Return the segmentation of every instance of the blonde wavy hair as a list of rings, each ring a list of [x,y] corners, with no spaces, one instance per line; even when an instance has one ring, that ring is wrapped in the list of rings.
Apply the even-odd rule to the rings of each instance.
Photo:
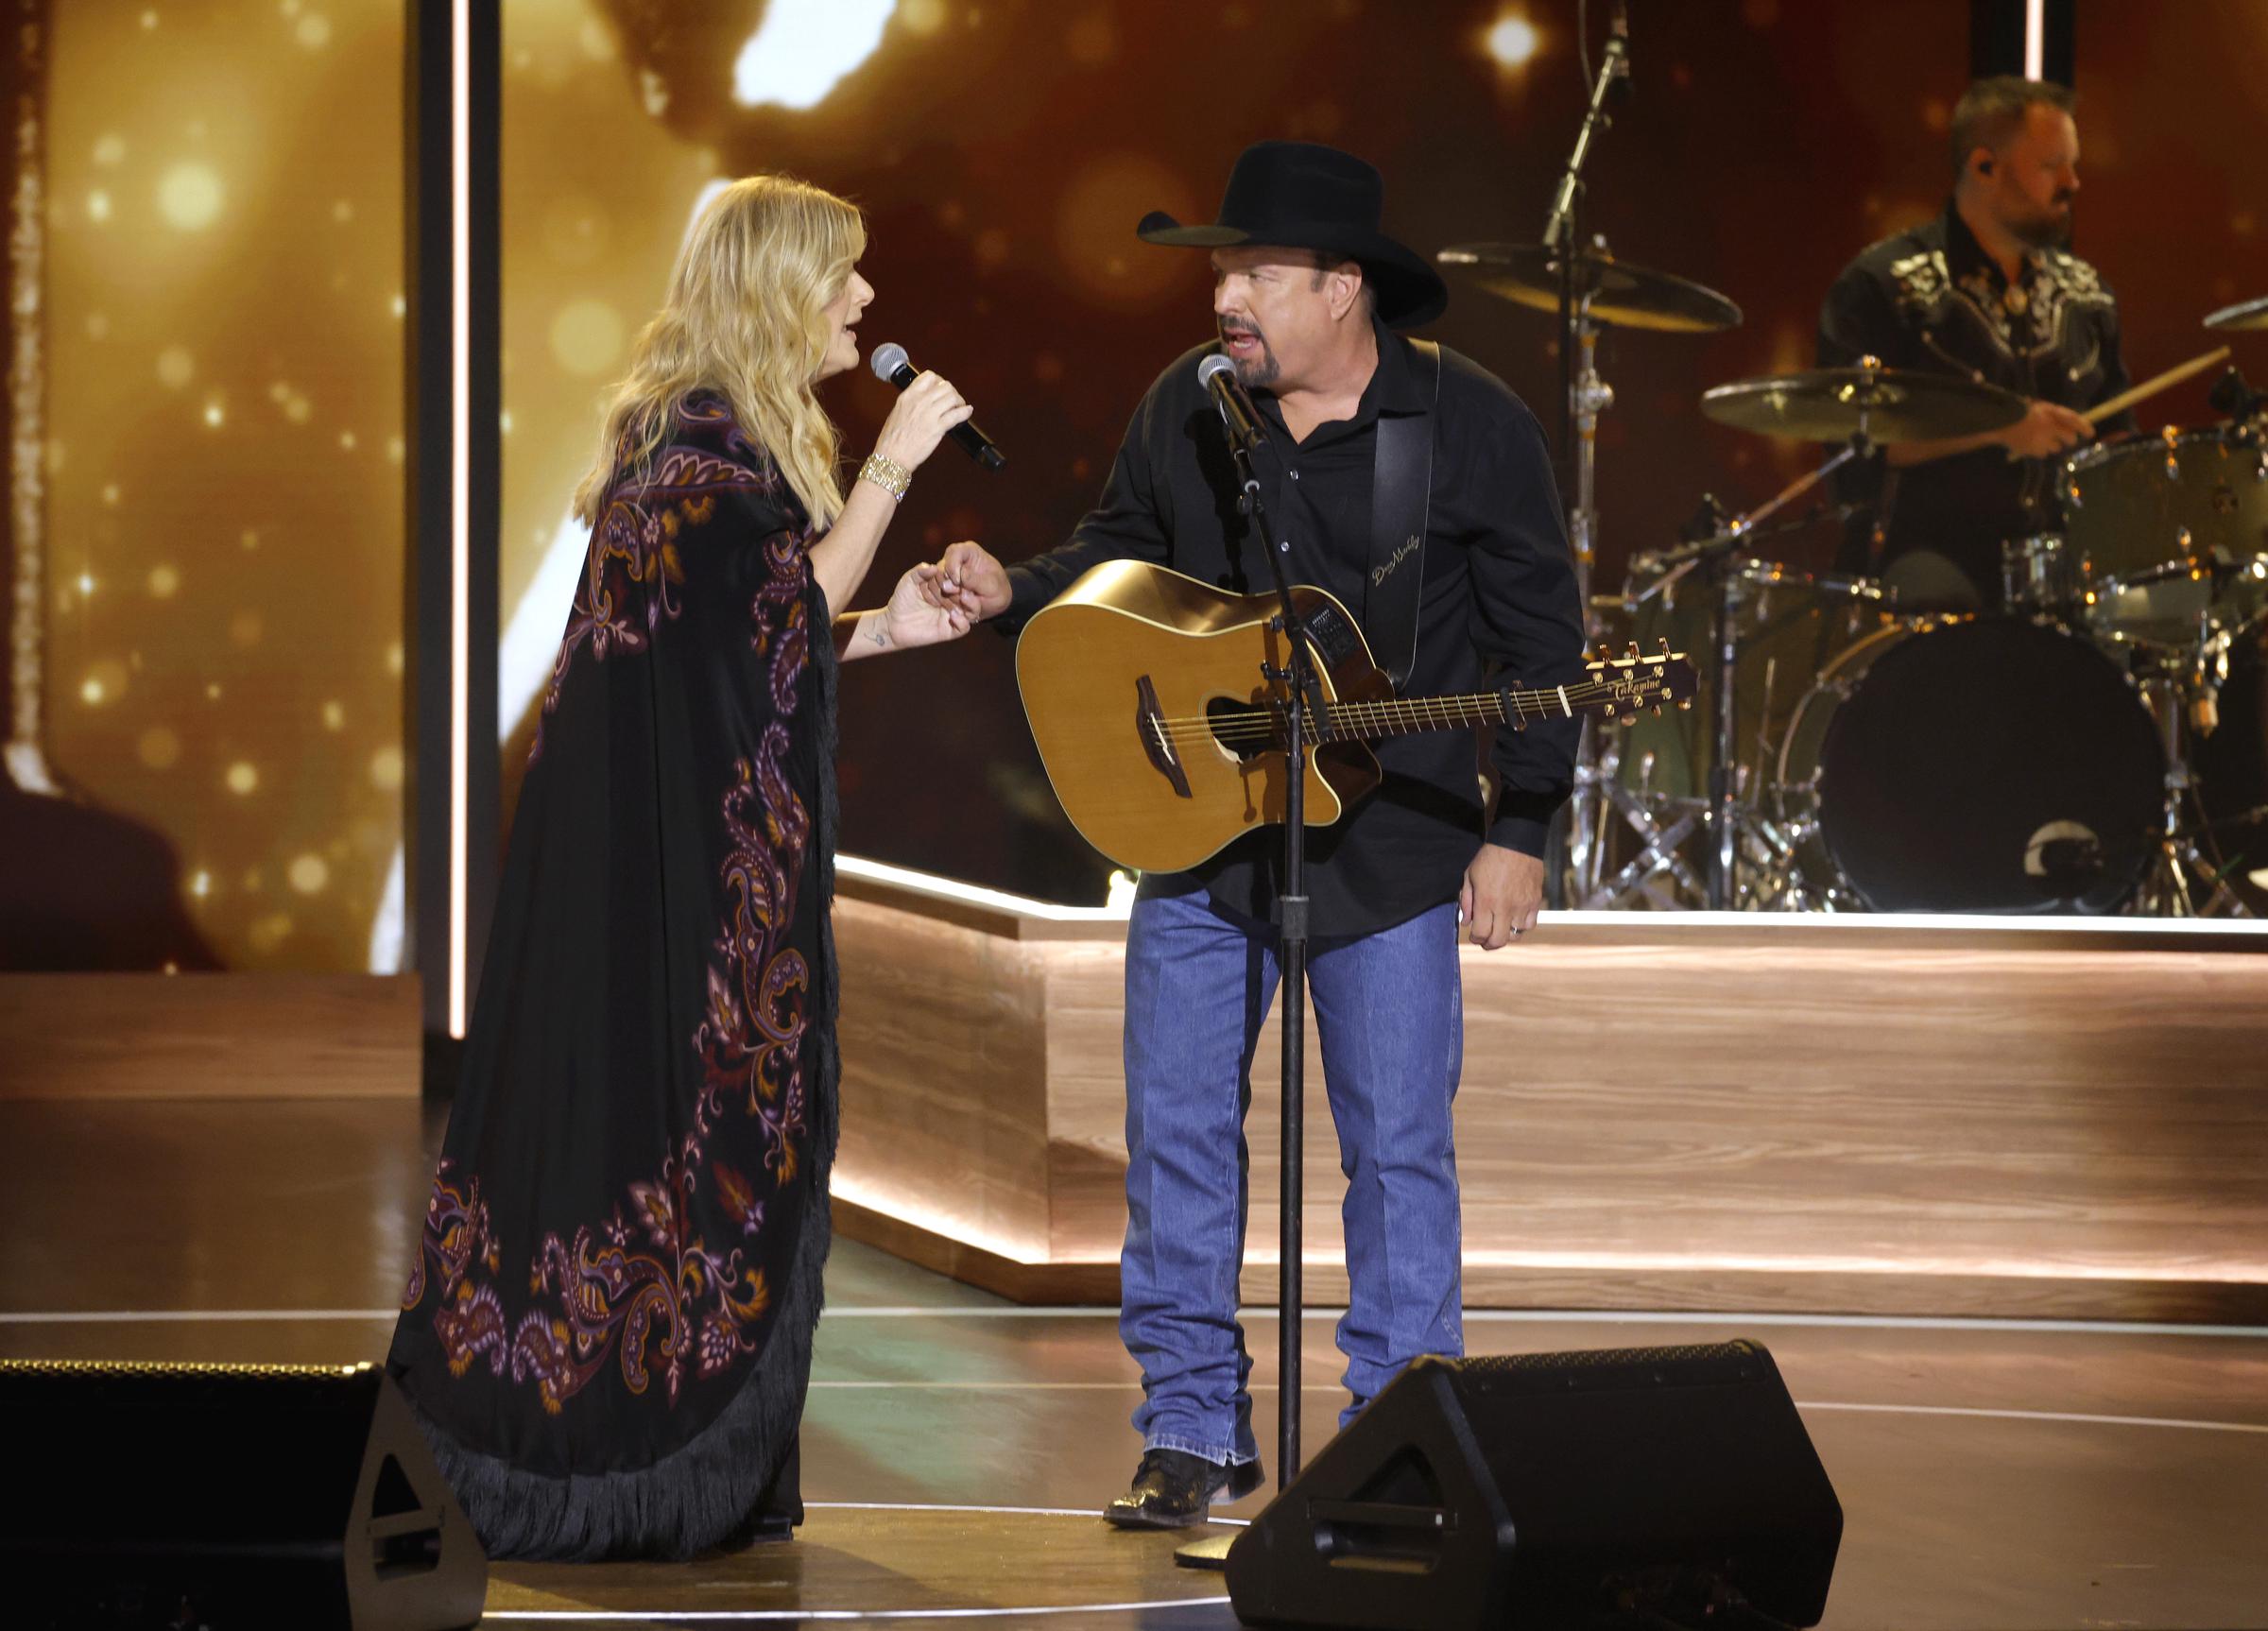
[[[734,180],[711,200],[695,223],[674,266],[664,304],[635,339],[629,371],[613,391],[594,461],[576,490],[573,508],[577,519],[594,524],[610,489],[623,480],[644,481],[686,393],[704,387],[723,395],[741,427],[769,453],[816,528],[831,525],[844,503],[836,429],[816,399],[813,388],[831,336],[824,308],[840,291],[867,244],[865,222],[855,205],[785,175],[760,175]]]

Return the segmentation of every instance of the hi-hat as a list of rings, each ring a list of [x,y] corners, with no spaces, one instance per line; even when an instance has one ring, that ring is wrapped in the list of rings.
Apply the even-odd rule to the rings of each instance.
[[[2207,328],[2227,332],[2238,332],[2268,330],[2268,297],[2262,297],[2220,309],[2206,318],[2204,324]]]
[[[1712,420],[1744,430],[1820,442],[1841,441],[1862,431],[1877,443],[1932,440],[1978,435],[2013,425],[2026,415],[2026,403],[2017,395],[1987,385],[1916,371],[1862,367],[1804,371],[1736,382],[1711,388],[1701,399],[1702,412]]]
[[[1694,282],[1618,260],[1601,250],[1580,253],[1574,264],[1576,299],[1597,324],[1674,333],[1709,333],[1735,327],[1744,320],[1739,307],[1730,300]],[[1473,268],[1477,284],[1491,294],[1538,311],[1556,312],[1561,295],[1559,251],[1546,246],[1482,243],[1442,249],[1435,258],[1444,266]]]

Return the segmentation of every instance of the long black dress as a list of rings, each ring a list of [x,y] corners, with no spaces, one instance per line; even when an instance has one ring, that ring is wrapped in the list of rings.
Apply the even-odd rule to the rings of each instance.
[[[823,597],[809,570],[810,525],[791,489],[713,395],[684,401],[643,486],[619,479],[595,525],[521,795],[459,1086],[388,1362],[490,1555],[558,1559],[687,1556],[797,1516],[795,1450],[830,1234],[826,1190],[836,1133],[835,982],[828,907],[833,886],[834,659]]]

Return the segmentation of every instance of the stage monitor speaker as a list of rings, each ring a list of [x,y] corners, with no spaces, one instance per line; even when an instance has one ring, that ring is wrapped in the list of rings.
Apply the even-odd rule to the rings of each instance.
[[[1681,1623],[1813,1625],[1821,1619],[1842,1529],[1841,1508],[1772,1358],[1759,1344],[1727,1345],[1417,1362],[1382,1392],[1253,1521],[1228,1551],[1227,1584],[1239,1619],[1253,1623],[1393,1631]]]
[[[7,1446],[9,1517],[0,1520],[0,1568],[14,1626],[292,1627],[300,1631],[454,1631],[481,1618],[488,1562],[393,1382],[374,1366],[233,1365],[0,1361],[0,1442]]]

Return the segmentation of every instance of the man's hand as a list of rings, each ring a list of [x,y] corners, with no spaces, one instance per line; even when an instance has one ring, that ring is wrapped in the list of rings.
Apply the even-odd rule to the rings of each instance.
[[[937,564],[938,574],[931,590],[933,604],[955,606],[974,622],[992,617],[1005,610],[1010,603],[1010,588],[1004,566],[978,543],[965,540],[952,544]]]
[[[2017,457],[2052,458],[2092,438],[2095,430],[2080,412],[2045,401],[2031,401],[2025,418],[1993,436]]]
[[[1487,952],[1502,949],[1519,936],[1535,928],[1543,899],[1544,868],[1542,861],[1498,845],[1484,844],[1469,866],[1459,900],[1460,922],[1467,926],[1469,938]]]

